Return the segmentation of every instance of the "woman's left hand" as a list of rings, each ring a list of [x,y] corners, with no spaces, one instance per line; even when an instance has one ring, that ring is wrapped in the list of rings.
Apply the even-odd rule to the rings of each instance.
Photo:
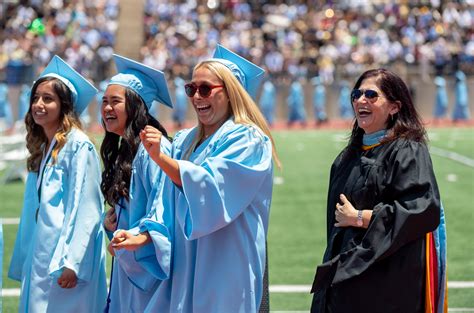
[[[115,250],[125,249],[129,251],[134,251],[152,241],[148,233],[148,232],[141,233],[137,235],[134,235],[124,230],[119,230],[121,231],[117,231],[109,245],[109,252]]]
[[[68,268],[64,268],[62,273],[60,277],[59,277],[57,281],[58,285],[62,288],[67,288],[65,289],[74,288],[77,284],[77,277],[74,271]]]
[[[358,211],[354,207],[349,201],[344,194],[340,194],[340,199],[343,205],[336,203],[335,218],[337,222],[333,225],[337,227],[357,226],[357,217]]]

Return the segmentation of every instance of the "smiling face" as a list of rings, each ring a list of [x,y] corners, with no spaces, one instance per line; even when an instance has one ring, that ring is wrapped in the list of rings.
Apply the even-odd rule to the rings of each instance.
[[[363,90],[372,90],[377,92],[378,97],[369,99],[364,95],[354,100],[352,104],[356,115],[358,126],[363,129],[366,134],[370,134],[380,130],[386,129],[388,120],[390,116],[398,112],[398,105],[388,100],[384,95],[377,85],[377,77],[370,77],[362,81],[362,82],[358,89]]]
[[[46,81],[39,84],[32,98],[31,111],[34,120],[36,124],[40,125],[44,130],[46,134],[52,133],[54,134],[58,128],[60,123],[61,106],[61,102],[57,94],[54,89],[54,81]]]
[[[231,110],[228,96],[224,86],[217,88],[213,88],[209,96],[205,98],[200,95],[199,91],[194,94],[194,96],[190,98],[193,106],[197,114],[198,119],[203,126],[205,136],[208,136],[212,134],[229,118]],[[214,74],[208,69],[204,67],[200,67],[194,71],[192,82],[197,85],[206,84],[213,86],[220,85],[224,85],[224,83]]]
[[[109,85],[106,90],[104,94],[102,99],[101,114],[107,131],[114,133],[122,137],[126,128],[127,115],[126,108],[126,100],[125,96],[126,88],[122,86],[118,85]]]

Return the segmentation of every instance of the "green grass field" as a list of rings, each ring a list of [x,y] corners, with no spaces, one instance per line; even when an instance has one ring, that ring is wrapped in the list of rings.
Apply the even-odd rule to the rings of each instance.
[[[283,169],[275,171],[276,180],[272,206],[269,233],[269,264],[271,285],[311,285],[316,265],[320,263],[325,248],[326,234],[325,208],[329,169],[332,161],[343,147],[348,131],[338,131],[322,130],[320,131],[275,131],[274,134],[279,154],[283,164]],[[474,281],[474,235],[472,230],[474,223],[474,211],[471,197],[474,193],[474,168],[456,161],[433,153],[432,158],[446,213],[448,236],[448,277],[450,281]],[[430,129],[430,145],[448,151],[455,152],[474,161],[474,129],[462,128]],[[20,215],[23,188],[21,181],[0,186],[0,217],[16,217]],[[309,311],[311,295],[304,293],[271,293],[271,311]],[[4,237],[5,245],[3,275],[3,288],[18,288],[19,284],[6,278],[17,225],[4,225]],[[449,308],[474,308],[474,288],[449,290]],[[3,312],[16,312],[18,297],[4,297],[3,302]]]

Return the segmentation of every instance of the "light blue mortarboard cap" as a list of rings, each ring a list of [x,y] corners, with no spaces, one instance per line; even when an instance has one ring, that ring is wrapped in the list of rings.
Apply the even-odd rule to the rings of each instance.
[[[40,78],[45,77],[55,77],[64,83],[71,91],[74,110],[79,115],[83,112],[97,92],[97,90],[91,83],[59,57],[55,55],[40,75]]]
[[[149,110],[155,100],[172,108],[173,104],[169,92],[166,80],[163,72],[122,56],[114,54],[114,59],[118,74],[112,77],[108,84],[109,85],[115,84],[131,88],[142,98]]]
[[[237,79],[251,96],[252,98],[256,99],[258,89],[262,81],[264,76],[265,70],[242,57],[219,44],[218,44],[214,53],[213,58],[208,61],[217,61],[221,63],[227,67],[234,75]]]

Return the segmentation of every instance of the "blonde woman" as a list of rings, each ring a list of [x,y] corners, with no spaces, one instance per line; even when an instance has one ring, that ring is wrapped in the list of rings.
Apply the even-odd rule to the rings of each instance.
[[[14,250],[10,266],[9,277],[22,282],[19,312],[99,312],[104,308],[106,295],[105,255],[103,230],[101,226],[102,200],[100,189],[100,166],[96,150],[89,139],[81,130],[81,124],[78,117],[98,91],[56,55],[32,87],[30,101],[30,107],[25,118],[27,133],[27,147],[30,153],[27,162],[29,173],[25,189],[23,210]]]
[[[278,163],[271,135],[264,118],[250,95],[255,93],[263,73],[262,69],[219,45],[214,58],[198,64],[194,69],[192,81],[184,86],[198,117],[197,127],[179,132],[173,141],[171,158],[160,151],[161,132],[148,126],[141,134],[142,142],[152,158],[167,175],[162,192],[155,204],[155,214],[142,221],[139,234],[135,235],[125,232],[117,232],[114,239],[114,249],[134,249],[151,241],[155,244],[157,258],[161,258],[160,241],[164,233],[171,232],[173,245],[172,272],[169,280],[162,282],[145,312],[257,312],[262,298],[265,266],[265,245],[272,192],[273,160]]]

